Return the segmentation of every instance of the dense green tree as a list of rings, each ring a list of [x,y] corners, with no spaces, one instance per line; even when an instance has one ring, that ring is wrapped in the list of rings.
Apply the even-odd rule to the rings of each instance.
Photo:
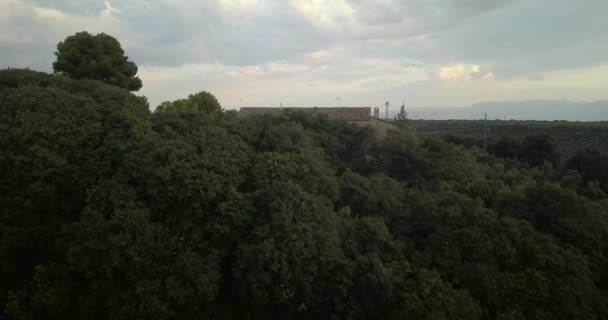
[[[306,192],[305,189],[291,182],[280,182],[281,178],[264,190],[259,190],[258,202],[262,209],[257,217],[253,228],[243,240],[235,253],[235,263],[233,267],[233,275],[238,293],[254,314],[256,310],[262,311],[261,316],[282,317],[300,313],[313,314],[320,312],[319,308],[331,298],[331,289],[340,273],[339,266],[343,254],[340,248],[340,225],[339,218],[332,210],[331,203],[327,198],[315,196]]]
[[[566,168],[577,171],[581,175],[585,182],[597,181],[605,193],[608,192],[608,155],[596,149],[589,149],[587,150],[578,152],[570,159],[566,163]]]
[[[600,292],[593,282],[590,268],[584,255],[576,251],[561,247],[550,237],[540,234],[529,224],[520,220],[499,217],[493,212],[484,208],[481,202],[449,190],[443,190],[437,195],[412,193],[409,200],[412,204],[410,218],[404,221],[407,225],[401,235],[412,253],[412,263],[437,268],[444,278],[454,285],[465,289],[480,302],[487,317],[564,319],[589,317],[602,311]],[[586,301],[572,304],[572,301]]]
[[[10,310],[20,310],[21,303],[27,306],[27,314],[61,314],[76,304],[80,288],[77,281],[66,281],[65,287],[51,287],[40,281],[53,281],[68,274],[65,268],[66,254],[69,243],[65,241],[65,226],[78,221],[91,191],[100,177],[112,173],[112,166],[120,161],[120,152],[129,148],[146,129],[148,106],[144,99],[138,98],[123,90],[94,81],[77,81],[24,70],[7,70],[0,72],[0,102],[2,134],[0,140],[4,150],[0,160],[2,168],[7,168],[0,177],[2,185],[0,227],[2,231],[2,280],[0,287],[3,305],[11,296]],[[44,297],[50,296],[57,298],[52,301]]]
[[[402,130],[407,129],[414,129],[410,126],[409,122],[408,115],[405,109],[405,105],[404,104],[400,106],[400,110],[399,111],[395,116],[394,121],[398,128]]]
[[[561,166],[555,143],[543,136],[499,140],[485,153],[473,142],[422,136],[401,130],[379,141],[370,129],[295,112],[246,118],[222,109],[214,97],[205,92],[163,104],[152,114],[145,98],[136,96],[122,88],[87,79],[78,80],[25,70],[1,70],[0,75],[0,243],[0,306],[8,319],[402,319],[608,319],[608,201],[605,190],[605,155],[594,151],[579,153]]]
[[[197,107],[199,111],[209,114],[223,111],[218,101],[215,96],[207,92],[203,91],[198,93],[189,95],[188,99],[194,103]]]
[[[509,159],[517,159],[521,152],[522,146],[520,141],[514,138],[510,137],[501,137],[499,140],[491,144],[489,148],[489,152],[498,157]]]
[[[155,111],[160,112],[173,112],[177,111],[182,112],[201,112],[207,114],[216,114],[222,111],[221,107],[215,96],[207,92],[203,91],[196,94],[189,95],[188,99],[179,99],[171,102],[167,101],[160,104]]]
[[[556,165],[559,161],[559,155],[553,139],[547,135],[532,135],[524,138],[521,148],[519,158],[523,161],[533,166],[539,166],[546,162]]]
[[[402,281],[399,291],[400,303],[390,311],[390,319],[442,319],[446,320],[451,319],[482,319],[482,310],[477,301],[470,296],[466,290],[458,290],[445,283],[437,272],[432,271],[422,268],[407,274]]]
[[[27,286],[35,271],[48,260],[62,257],[65,247],[60,244],[62,225],[77,220],[86,200],[86,190],[94,181],[100,166],[97,147],[100,143],[102,128],[99,114],[93,110],[98,106],[89,98],[72,95],[60,89],[55,88],[21,87],[9,90],[1,90],[0,102],[2,134],[0,140],[3,151],[0,157],[1,167],[5,169],[0,178],[2,215],[0,219],[2,275],[0,300],[4,305],[9,290]]]
[[[66,39],[58,44],[55,54],[57,59],[53,64],[53,69],[56,74],[64,75],[74,79],[88,79],[97,80],[126,89],[130,91],[138,91],[142,86],[142,81],[136,76],[138,68],[135,63],[129,61],[122,48],[119,42],[113,37],[103,33],[93,35],[85,31],[67,37]]]
[[[505,189],[497,197],[495,207],[500,213],[528,221],[540,231],[551,235],[566,245],[575,247],[586,255],[590,263],[591,269],[594,273],[594,279],[604,291],[608,282],[608,241],[605,237],[605,232],[608,228],[608,215],[603,206],[557,184],[546,182],[538,182],[530,184],[523,188],[517,187]]]

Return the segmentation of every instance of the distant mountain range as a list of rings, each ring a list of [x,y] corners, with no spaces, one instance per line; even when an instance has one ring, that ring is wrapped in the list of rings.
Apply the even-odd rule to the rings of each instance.
[[[506,101],[486,102],[478,103],[468,107],[423,108],[412,108],[406,109],[409,118],[414,119],[444,120],[451,119],[483,119],[484,113],[488,113],[488,119],[513,120],[541,120],[596,121],[608,121],[608,100],[597,101],[593,102],[578,102],[559,100],[532,100],[528,101]]]

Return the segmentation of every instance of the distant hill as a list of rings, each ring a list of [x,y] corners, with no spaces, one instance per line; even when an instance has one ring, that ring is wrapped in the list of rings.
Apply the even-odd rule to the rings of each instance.
[[[604,121],[608,120],[608,100],[597,101],[593,102],[578,102],[559,100],[531,100],[527,101],[502,101],[478,103],[468,107],[424,108],[413,108],[407,109],[409,117],[413,119],[445,120],[450,119],[479,119],[483,118],[483,112],[488,113],[488,119],[513,120],[546,120],[550,121],[555,120],[580,121]]]

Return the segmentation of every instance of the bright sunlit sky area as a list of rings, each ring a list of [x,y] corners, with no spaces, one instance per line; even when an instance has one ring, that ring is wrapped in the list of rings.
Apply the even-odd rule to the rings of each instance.
[[[35,70],[50,71],[57,42],[76,32],[107,33],[119,39],[128,57],[138,65],[143,87],[138,93],[148,97],[152,108],[164,101],[185,97],[189,94],[204,90],[215,94],[226,109],[243,106],[289,106],[382,105],[386,100],[418,107],[462,106],[484,101],[538,99],[564,99],[576,101],[608,99],[608,0],[362,0],[226,0],[212,1],[178,0],[108,0],[104,1],[52,0],[0,0],[0,53],[2,67],[28,67]]]

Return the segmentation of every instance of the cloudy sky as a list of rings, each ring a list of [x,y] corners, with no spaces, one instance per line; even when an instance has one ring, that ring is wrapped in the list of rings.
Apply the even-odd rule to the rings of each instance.
[[[253,106],[291,106],[380,105],[389,100],[395,106],[405,99],[407,106],[457,106],[492,100],[555,99],[582,101],[608,99],[608,1],[603,0],[223,0],[0,0],[0,62],[3,66],[24,67],[50,72],[55,45],[68,35],[84,30],[94,33],[104,32],[118,38],[131,60],[138,64],[144,86],[139,93],[149,97],[152,108],[163,101],[179,98],[204,90],[216,95],[224,107]]]

